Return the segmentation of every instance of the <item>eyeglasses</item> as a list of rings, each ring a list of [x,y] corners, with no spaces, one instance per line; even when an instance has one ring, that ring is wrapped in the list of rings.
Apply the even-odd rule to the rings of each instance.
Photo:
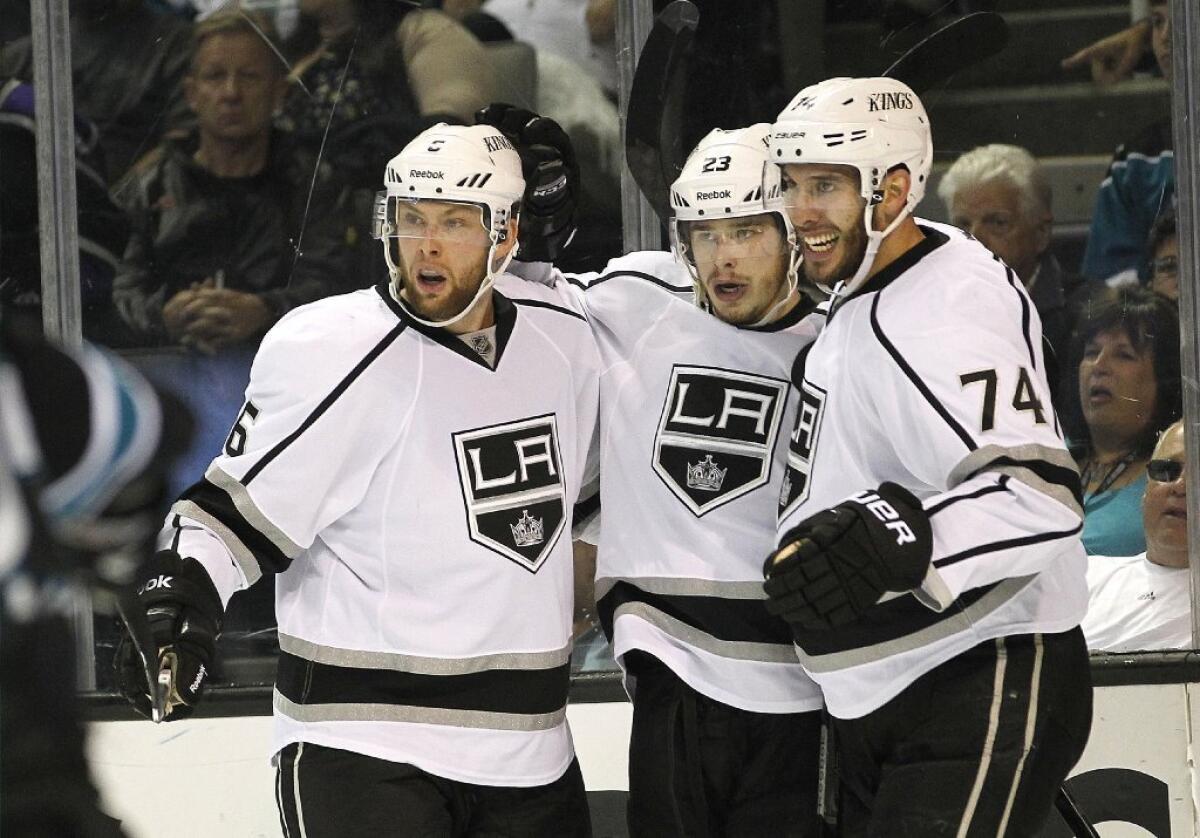
[[[1147,474],[1150,479],[1161,483],[1170,483],[1179,479],[1183,472],[1183,463],[1174,460],[1158,459],[1151,459],[1147,465]]]

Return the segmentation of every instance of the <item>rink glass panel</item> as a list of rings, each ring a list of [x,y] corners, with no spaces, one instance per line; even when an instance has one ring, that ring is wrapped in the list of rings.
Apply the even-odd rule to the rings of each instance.
[[[1080,267],[1096,192],[1115,148],[1171,113],[1169,86],[1148,56],[1129,80],[1102,89],[1083,71],[1063,72],[1058,62],[1073,51],[1129,24],[1123,4],[1083,9],[1078,3],[1014,0],[1003,5],[1012,36],[1003,53],[964,70],[922,94],[934,127],[935,171],[919,214],[934,220],[949,220],[936,183],[957,155],[985,143],[1011,143],[1030,149],[1044,165],[1054,191],[1053,253],[1069,273]],[[297,196],[327,188],[321,218],[303,216],[305,238],[290,242],[289,259],[299,259],[315,230],[327,235],[331,216],[340,227],[349,267],[329,284],[340,291],[371,285],[387,276],[378,244],[369,239],[369,198],[383,180],[368,168],[394,153],[424,124],[401,54],[377,35],[400,26],[394,9],[354,5],[361,26],[321,55],[306,0],[254,3],[254,11],[275,28],[272,55],[305,83],[290,83],[274,124],[302,135],[306,164],[287,181]],[[673,133],[680,141],[664,153],[677,157],[711,129],[771,120],[801,86],[825,76],[878,74],[934,28],[916,8],[942,6],[940,23],[955,4],[868,2],[864,0],[783,0],[733,4],[700,0],[701,22],[684,91],[685,117]],[[491,42],[483,48],[496,70],[480,83],[497,97],[558,116],[575,140],[584,177],[580,230],[561,261],[566,270],[594,270],[622,251],[619,86],[629,75],[636,17],[650,8],[645,0],[622,0],[618,12],[626,17],[608,43],[593,43],[585,30],[584,0],[558,4],[574,16],[574,24],[536,19],[523,1],[491,0],[494,21],[477,17],[467,23],[486,38],[497,36],[505,23],[522,42]],[[254,347],[253,340],[210,357],[166,339],[132,336],[111,300],[111,284],[129,253],[103,215],[112,209],[77,170],[81,237],[101,241],[116,258],[116,265],[85,244],[81,281],[54,277],[81,297],[83,335],[115,347],[148,376],[186,401],[196,414],[196,439],[171,476],[175,492],[196,480],[224,441],[240,407]],[[136,44],[138,59],[120,63],[127,75],[92,73],[76,85],[75,109],[103,129],[95,143],[114,147],[103,163],[88,163],[117,195],[130,186],[129,165],[154,166],[146,157],[172,131],[184,137],[195,128],[196,116],[169,80],[187,69],[176,53],[188,38],[172,34],[193,25],[182,0],[163,0],[138,13],[170,17],[140,24],[169,35]],[[215,687],[270,684],[276,650],[271,579],[234,598],[226,621]],[[28,231],[0,225],[1,289],[7,304],[36,305],[36,266],[14,266],[13,256],[31,253]],[[95,616],[96,688],[111,690],[111,656],[116,633],[112,617]],[[83,29],[102,44],[74,42],[76,69],[99,66],[108,10]],[[1195,334],[1192,250],[1182,247],[1183,335]],[[585,638],[576,665],[601,672],[614,669],[601,639],[594,631]],[[6,52],[18,48],[29,22],[18,1],[0,26]],[[30,168],[0,165],[0,195],[29,195]],[[1194,42],[1176,33],[1176,62],[1194,68]],[[227,243],[200,236],[189,253],[224,255]],[[1185,336],[1183,369],[1195,371],[1194,343]],[[141,101],[128,101],[128,90],[142,84],[147,92]],[[107,111],[86,115],[86,101],[103,102]],[[1190,411],[1196,402],[1193,384],[1183,394]],[[115,120],[114,108],[127,108],[134,116]],[[1183,200],[1194,218],[1194,198],[1189,192]],[[352,0],[331,0],[311,8],[337,6]],[[220,281],[234,288],[238,280],[227,273]]]

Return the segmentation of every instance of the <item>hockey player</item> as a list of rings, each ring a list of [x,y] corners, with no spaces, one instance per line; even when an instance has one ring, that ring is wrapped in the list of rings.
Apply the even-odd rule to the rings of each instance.
[[[820,695],[795,658],[786,624],[767,613],[761,583],[761,555],[774,544],[774,507],[785,466],[786,436],[796,413],[788,376],[795,353],[813,339],[823,318],[798,291],[796,240],[777,193],[761,196],[768,124],[733,131],[713,130],[693,151],[671,191],[673,255],[664,251],[635,253],[613,260],[601,274],[557,278],[558,288],[575,297],[591,324],[605,364],[601,384],[601,516],[596,587],[601,621],[623,670],[634,707],[629,763],[629,828],[632,836],[816,836]],[[552,133],[529,113],[492,112],[483,116],[505,126],[522,147]]]
[[[1015,272],[958,229],[916,221],[911,213],[925,191],[932,161],[930,126],[922,103],[907,86],[884,77],[828,80],[800,91],[774,123],[764,189],[779,184],[802,246],[806,275],[836,292],[827,324],[815,343],[797,358],[792,376],[801,400],[779,511],[779,550],[767,559],[769,606],[792,625],[801,661],[820,686],[833,721],[841,783],[841,835],[1031,836],[1039,832],[1060,783],[1082,752],[1091,722],[1091,691],[1087,656],[1078,626],[1086,606],[1078,476],[1060,435],[1045,378],[1040,321]]]
[[[265,573],[277,573],[276,611],[280,647],[273,734],[281,818],[287,835],[584,836],[591,834],[586,798],[565,717],[572,618],[571,508],[582,485],[595,427],[599,357],[584,318],[552,302],[554,293],[503,274],[515,246],[523,184],[518,156],[499,130],[442,124],[420,134],[389,163],[374,214],[392,281],[299,308],[269,331],[254,362],[246,402],[221,454],[174,507],[141,589],[175,690],[168,719],[191,713],[208,677],[224,604]],[[132,678],[127,693],[145,711],[147,698]]]

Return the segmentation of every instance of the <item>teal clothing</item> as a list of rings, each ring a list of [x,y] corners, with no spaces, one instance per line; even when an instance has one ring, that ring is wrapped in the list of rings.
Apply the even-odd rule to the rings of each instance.
[[[1147,477],[1144,472],[1134,482],[1122,488],[1101,493],[1086,499],[1084,505],[1085,516],[1082,537],[1083,544],[1088,555],[1115,556],[1132,556],[1146,551],[1142,512],[1142,499],[1146,489]]]

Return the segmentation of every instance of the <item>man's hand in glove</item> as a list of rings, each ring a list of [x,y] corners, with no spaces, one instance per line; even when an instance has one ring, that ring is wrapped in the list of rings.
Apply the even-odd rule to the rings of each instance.
[[[550,262],[557,258],[573,236],[576,228],[576,213],[580,189],[579,169],[570,139],[556,121],[524,109],[501,103],[494,103],[476,113],[476,123],[495,126],[513,143],[521,159],[526,188],[522,203],[517,259],[532,262]]]
[[[832,508],[815,514],[795,527],[781,539],[781,547],[767,558],[764,569],[768,611],[804,631],[830,630],[856,621],[887,592],[904,593],[920,586],[931,562],[932,536],[930,523],[919,500],[903,487],[889,482],[874,490],[865,491]]]
[[[220,598],[207,572],[195,559],[182,557],[172,550],[160,550],[142,569],[137,581],[137,601],[145,609],[158,659],[159,680],[166,688],[165,720],[177,720],[191,715],[200,699],[211,670],[223,611]],[[147,674],[127,629],[118,647],[115,659],[116,678],[121,691],[139,712],[153,718]]]

